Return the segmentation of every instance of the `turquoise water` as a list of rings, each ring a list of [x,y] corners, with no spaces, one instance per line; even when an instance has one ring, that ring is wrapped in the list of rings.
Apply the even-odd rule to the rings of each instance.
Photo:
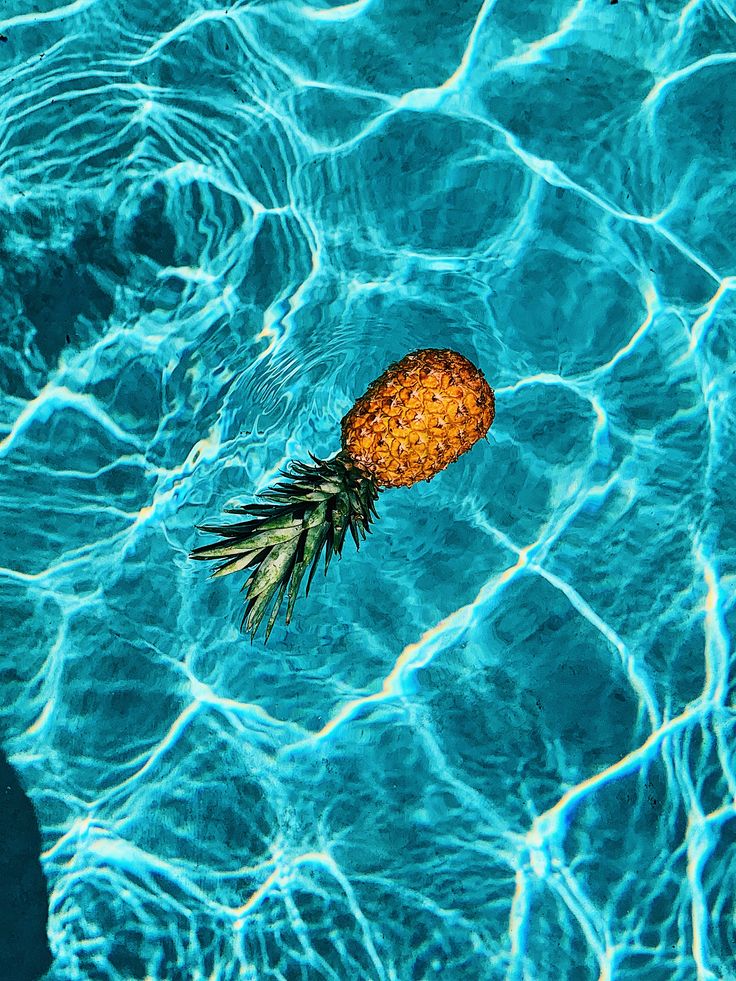
[[[97,0],[8,0],[0,17],[0,417],[0,621],[3,743],[38,812],[50,898],[51,981],[161,979],[544,981],[707,981],[736,978],[736,705],[731,641],[736,625],[735,419],[736,301],[736,8],[713,2],[378,2],[115,3]],[[235,578],[212,581],[186,555],[203,540],[193,527],[265,489],[288,461],[338,449],[340,419],[370,380],[410,349],[454,347],[480,366],[496,390],[497,417],[489,437],[431,483],[381,494],[375,530],[356,556],[351,546],[265,644],[239,635],[241,596]]]

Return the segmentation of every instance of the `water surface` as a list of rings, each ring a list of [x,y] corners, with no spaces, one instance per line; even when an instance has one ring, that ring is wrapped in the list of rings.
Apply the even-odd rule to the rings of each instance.
[[[559,0],[530,7],[509,0],[207,3],[92,0],[8,0],[0,20],[0,409],[0,619],[3,741],[38,812],[50,894],[51,981],[159,979],[542,981],[707,981],[732,977],[736,942],[734,611],[736,568],[734,468],[736,11],[725,2]],[[338,449],[339,420],[370,380],[410,349],[453,347],[481,366],[497,393],[492,435],[431,483],[380,496],[381,521],[357,556],[351,548],[265,646],[238,633],[242,601],[236,580],[210,581],[188,557],[199,523],[267,488],[287,461]]]

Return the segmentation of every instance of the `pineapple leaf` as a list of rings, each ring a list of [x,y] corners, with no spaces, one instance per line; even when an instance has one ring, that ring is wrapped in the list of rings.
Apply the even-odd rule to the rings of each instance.
[[[228,524],[207,524],[201,530],[219,537],[218,541],[195,548],[190,555],[194,559],[219,561],[213,575],[221,576],[250,569],[244,585],[245,605],[241,627],[254,635],[270,608],[265,634],[268,640],[286,596],[285,622],[290,623],[297,596],[306,574],[305,594],[309,592],[321,555],[325,552],[325,574],[333,555],[341,555],[348,528],[358,548],[369,529],[371,517],[377,517],[374,504],[380,490],[372,479],[341,454],[323,461],[310,454],[313,464],[294,462],[282,474],[284,479],[262,494],[260,502],[228,509],[227,513],[242,516],[248,519]]]
[[[319,533],[319,528],[310,528],[304,537],[302,544],[301,553],[295,564],[290,581],[286,615],[286,624],[290,622],[300,586],[311,556],[314,552]]]
[[[212,578],[218,577],[241,571],[245,569],[256,561],[259,551],[249,551],[242,553],[238,556],[218,566],[212,574]]]
[[[292,560],[295,549],[292,540],[275,546],[270,551],[254,572],[247,584],[247,590],[248,596],[257,596],[265,593],[274,588],[278,588],[284,573]]]
[[[265,640],[267,643],[274,625],[285,594],[289,583],[288,577],[284,577],[282,581],[271,612],[265,631]]]
[[[360,539],[358,531],[359,527],[357,521],[352,521],[349,523],[349,527],[354,540],[356,546],[356,550],[359,550],[360,546]]]
[[[326,529],[324,526],[319,529],[311,567],[308,576],[304,594],[308,596],[313,579],[319,562],[321,550],[327,535]]]

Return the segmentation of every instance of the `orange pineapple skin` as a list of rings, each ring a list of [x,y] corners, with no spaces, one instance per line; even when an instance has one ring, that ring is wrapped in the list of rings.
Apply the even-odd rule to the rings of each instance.
[[[479,369],[459,353],[444,349],[421,349],[411,353],[392,365],[368,387],[341,422],[343,452],[381,487],[411,486],[420,481],[429,480],[473,446],[490,429],[495,413],[494,393]]]

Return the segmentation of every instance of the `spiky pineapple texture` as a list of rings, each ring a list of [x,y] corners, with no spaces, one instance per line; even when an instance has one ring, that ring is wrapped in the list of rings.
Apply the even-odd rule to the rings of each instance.
[[[310,455],[313,465],[294,462],[281,474],[285,479],[261,495],[262,503],[228,509],[226,513],[248,516],[247,521],[201,526],[200,530],[220,537],[220,541],[199,547],[191,553],[191,559],[218,561],[213,577],[249,570],[249,576],[243,586],[246,602],[242,625],[254,636],[267,611],[271,607],[265,635],[268,639],[287,591],[286,624],[290,623],[294,606],[302,580],[309,569],[306,586],[307,595],[323,550],[325,555],[325,574],[333,555],[340,557],[348,529],[358,547],[367,534],[372,519],[377,517],[374,504],[379,491],[375,482],[340,453],[328,461]]]
[[[345,452],[382,487],[410,486],[419,481],[429,480],[470,448],[487,433],[495,414],[494,394],[480,370],[459,353],[445,349],[421,349],[410,354],[392,365],[372,383],[342,421],[342,445]]]

